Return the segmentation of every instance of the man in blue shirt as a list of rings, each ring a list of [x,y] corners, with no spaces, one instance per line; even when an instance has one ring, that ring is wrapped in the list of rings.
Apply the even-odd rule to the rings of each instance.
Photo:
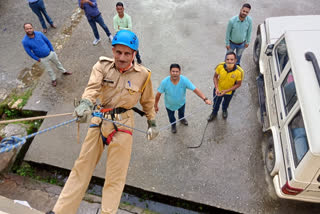
[[[52,81],[52,85],[55,87],[57,85],[56,76],[51,66],[50,65],[50,61],[54,63],[59,70],[65,75],[70,75],[73,73],[69,72],[68,72],[64,69],[55,52],[52,45],[48,39],[43,33],[39,32],[33,30],[33,27],[31,23],[25,23],[24,25],[24,29],[26,33],[22,41],[23,46],[28,55],[35,60],[41,63],[41,64],[44,68],[45,71],[48,71],[49,75],[50,76]]]
[[[97,23],[101,26],[107,35],[109,39],[110,43],[113,39],[113,37],[109,30],[107,26],[104,22],[103,18],[97,6],[96,0],[78,0],[79,6],[79,7],[85,11],[85,14],[90,25],[93,31],[95,38],[94,42],[93,40],[93,45],[96,45],[101,41],[96,24]]]
[[[45,18],[52,28],[56,28],[56,26],[54,25],[52,20],[47,13],[46,10],[43,0],[28,0],[29,6],[32,10],[38,17],[39,20],[41,24],[43,29],[43,33],[46,33],[47,31],[47,27],[45,23],[45,21],[42,15],[44,15]]]
[[[181,69],[179,64],[171,64],[170,69],[170,76],[166,77],[161,83],[158,89],[158,93],[156,94],[155,101],[155,111],[157,112],[159,111],[158,104],[162,93],[165,93],[165,104],[169,119],[170,123],[172,124],[171,129],[172,133],[176,133],[176,123],[174,123],[176,120],[174,114],[177,109],[178,111],[179,120],[184,117],[185,110],[186,94],[186,89],[189,89],[196,93],[206,104],[211,105],[212,103],[199,89],[195,87],[189,79],[181,74]],[[179,121],[186,126],[189,124],[185,118]]]
[[[242,6],[242,7],[239,15],[232,17],[229,21],[228,26],[226,32],[226,38],[225,40],[227,52],[232,52],[236,51],[237,63],[235,64],[240,65],[240,62],[242,54],[244,50],[244,49],[248,47],[251,40],[252,24],[252,20],[250,16],[248,16],[249,13],[251,9],[251,5],[247,3]]]

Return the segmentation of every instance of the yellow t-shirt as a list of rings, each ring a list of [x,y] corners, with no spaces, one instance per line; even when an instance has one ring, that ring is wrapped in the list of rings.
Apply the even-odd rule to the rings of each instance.
[[[225,64],[225,62],[221,62],[215,69],[216,73],[219,75],[218,80],[218,87],[219,91],[226,90],[231,88],[235,85],[237,81],[242,81],[243,77],[244,77],[244,73],[243,69],[239,66],[237,65],[235,69],[233,71],[227,72],[227,71],[224,66]],[[232,92],[232,91],[225,93],[230,95]]]

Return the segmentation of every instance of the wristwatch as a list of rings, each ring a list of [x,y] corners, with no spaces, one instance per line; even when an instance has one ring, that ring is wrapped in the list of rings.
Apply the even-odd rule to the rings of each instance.
[[[206,96],[203,100],[205,101],[209,99],[207,98]]]

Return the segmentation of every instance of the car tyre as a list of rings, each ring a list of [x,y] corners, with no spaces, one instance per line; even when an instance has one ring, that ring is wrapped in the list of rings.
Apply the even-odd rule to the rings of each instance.
[[[275,166],[275,153],[273,139],[272,137],[269,137],[267,145],[265,151],[265,165],[268,173],[269,173],[270,175],[273,170]]]
[[[254,43],[253,52],[253,60],[256,65],[260,64],[259,63],[260,54],[261,48],[261,36],[262,35],[258,34]]]

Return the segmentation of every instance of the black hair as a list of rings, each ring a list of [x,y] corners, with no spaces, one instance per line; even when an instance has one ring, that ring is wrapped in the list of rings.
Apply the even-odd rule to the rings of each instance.
[[[234,59],[237,59],[236,54],[233,52],[229,52],[226,54],[226,58],[228,55],[232,55],[236,58]]]
[[[33,28],[33,25],[31,23],[27,22],[28,23],[24,23],[23,27],[25,30],[25,25],[30,24]]]
[[[242,8],[244,8],[245,7],[250,9],[251,11],[251,5],[248,3],[244,3],[246,4],[243,4]]]
[[[179,68],[177,69],[181,70],[180,65],[175,63],[173,64],[171,64],[170,67],[170,72],[172,68]]]
[[[116,5],[117,8],[119,6],[124,7],[122,2],[117,2]]]

